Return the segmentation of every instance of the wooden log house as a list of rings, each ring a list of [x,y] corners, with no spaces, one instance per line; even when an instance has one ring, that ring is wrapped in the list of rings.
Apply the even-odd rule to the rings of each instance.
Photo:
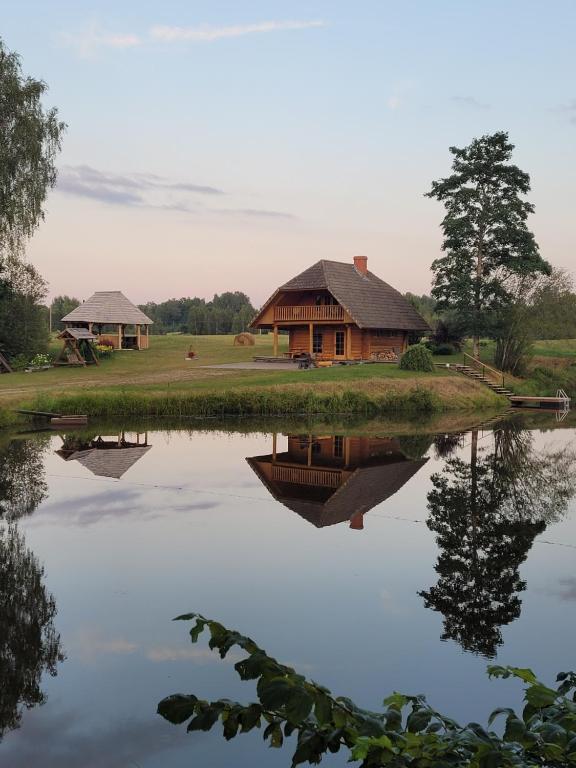
[[[349,521],[351,529],[363,529],[365,513],[400,490],[429,459],[409,459],[404,453],[398,439],[390,437],[287,435],[287,449],[278,450],[278,436],[274,434],[272,440],[272,454],[247,458],[248,463],[274,498],[318,528]]]
[[[417,340],[430,330],[428,325],[404,296],[368,270],[366,256],[356,256],[351,264],[321,260],[277,289],[250,324],[253,329],[273,331],[273,357],[278,357],[278,337],[280,331],[289,332],[288,356],[295,357],[305,353],[318,360],[395,362],[410,343]]]
[[[94,294],[62,319],[67,328],[85,328],[89,333],[97,335],[98,343],[110,346],[116,350],[129,349],[149,349],[149,328],[154,322],[119,291],[101,291]]]

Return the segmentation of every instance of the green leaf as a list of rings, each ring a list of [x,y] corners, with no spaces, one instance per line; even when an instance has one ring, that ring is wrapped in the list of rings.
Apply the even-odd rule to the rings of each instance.
[[[429,724],[432,718],[432,715],[430,711],[425,709],[420,709],[413,712],[408,716],[406,725],[409,732],[413,733],[417,733],[424,730]]]
[[[552,705],[555,701],[557,696],[557,692],[541,684],[536,684],[528,688],[525,693],[526,700],[531,706],[539,709]]]
[[[332,721],[332,702],[329,697],[321,693],[316,696],[315,701],[314,711],[316,718],[321,725],[325,725]]]
[[[285,707],[286,714],[289,720],[295,724],[299,724],[305,720],[311,712],[313,704],[313,699],[307,691],[301,688],[295,688],[292,692],[288,701]]]
[[[174,694],[163,699],[158,705],[157,712],[165,719],[174,724],[181,724],[193,716],[198,698],[193,695]]]
[[[259,704],[253,703],[244,709],[240,714],[239,720],[242,727],[242,733],[248,732],[256,726],[260,724],[260,720],[262,712],[262,708]]]
[[[209,705],[191,720],[187,728],[188,732],[195,731],[209,731],[219,718],[220,710],[217,708]]]
[[[383,704],[387,707],[400,710],[408,704],[409,699],[405,695],[395,692],[383,700]]]
[[[257,688],[259,698],[265,708],[276,711],[284,706],[292,693],[294,686],[290,680],[284,677],[276,677],[269,679],[262,678],[259,682]]]

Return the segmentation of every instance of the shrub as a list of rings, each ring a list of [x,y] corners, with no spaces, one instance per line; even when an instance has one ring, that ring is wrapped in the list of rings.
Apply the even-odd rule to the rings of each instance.
[[[436,343],[433,341],[428,341],[426,344],[427,349],[429,349],[433,355],[450,355],[458,353],[460,350],[459,346],[449,343]]]
[[[38,353],[30,361],[29,366],[32,368],[40,368],[51,365],[52,361],[48,354]]]
[[[406,370],[429,372],[435,371],[431,352],[423,344],[418,344],[408,348],[406,352],[402,355],[400,363],[400,368]]]

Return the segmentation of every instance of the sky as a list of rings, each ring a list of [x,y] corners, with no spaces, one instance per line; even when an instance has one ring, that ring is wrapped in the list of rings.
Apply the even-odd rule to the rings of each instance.
[[[321,258],[347,261],[357,254],[368,255],[369,268],[400,291],[430,292],[430,263],[440,255],[442,206],[424,196],[432,181],[450,173],[450,146],[464,146],[479,135],[506,129],[515,147],[514,161],[531,176],[536,212],[530,223],[546,260],[575,273],[576,233],[573,225],[576,172],[576,3],[572,0],[245,0],[49,0],[0,0],[0,35],[8,48],[21,54],[23,71],[48,83],[46,106],[56,106],[67,127],[59,162],[59,182],[47,199],[46,218],[27,248],[28,257],[50,283],[50,295],[68,294],[83,299],[96,290],[121,290],[137,303],[241,290],[260,306],[276,287]]]

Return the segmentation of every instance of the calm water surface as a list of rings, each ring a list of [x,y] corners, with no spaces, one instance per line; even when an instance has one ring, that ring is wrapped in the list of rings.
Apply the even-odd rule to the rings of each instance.
[[[224,663],[203,644],[190,645],[186,625],[170,620],[185,611],[199,611],[249,635],[273,655],[361,705],[377,708],[389,692],[425,693],[436,707],[460,720],[483,720],[494,706],[519,705],[521,689],[513,682],[488,681],[485,671],[489,659],[531,667],[548,681],[559,670],[576,668],[574,645],[576,594],[575,428],[550,416],[535,429],[518,420],[457,435],[390,435],[385,429],[343,434],[250,433],[154,429],[141,433],[93,429],[90,434],[18,436],[0,443],[0,766],[84,767],[289,766],[290,751],[269,751],[257,733],[225,743],[219,733],[189,735],[155,715],[158,701],[175,692],[250,700],[253,688],[237,679],[230,659]],[[343,756],[334,756],[326,764],[344,765]]]

